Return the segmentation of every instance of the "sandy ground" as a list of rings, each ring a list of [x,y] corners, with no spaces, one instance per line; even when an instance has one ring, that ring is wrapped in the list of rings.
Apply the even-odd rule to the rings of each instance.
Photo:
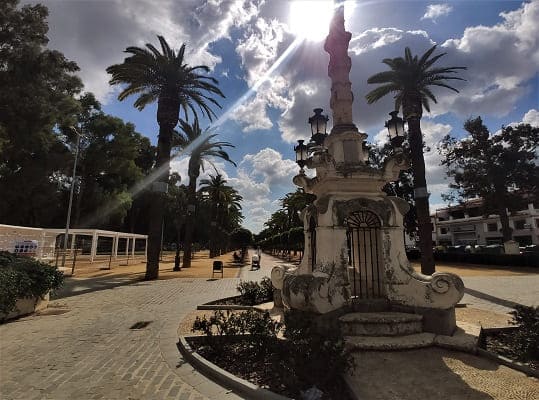
[[[539,269],[526,267],[510,267],[486,265],[453,263],[437,263],[435,267],[436,272],[451,272],[463,277],[480,276],[507,276],[522,275],[537,274],[539,273]],[[413,261],[411,264],[417,272],[420,272],[420,262]]]
[[[493,362],[470,354],[436,348],[423,349],[395,352],[360,352],[354,354],[356,366],[353,376],[348,379],[358,399],[381,400],[410,400],[425,399],[470,400],[496,400],[539,399],[539,381],[524,374]]]
[[[164,253],[163,260],[160,262],[159,279],[188,278],[208,278],[212,277],[212,269],[213,261],[218,260],[223,261],[224,269],[224,278],[230,278],[237,277],[242,264],[233,263],[233,251],[210,260],[208,251],[200,251],[195,254],[190,268],[179,271],[173,271],[174,263],[174,252]],[[131,260],[127,266],[125,260],[113,262],[110,269],[108,269],[108,260],[98,261],[92,264],[84,261],[78,262],[75,269],[74,277],[81,278],[115,276],[131,276],[135,279],[144,277],[146,266],[146,262],[140,258],[136,261]],[[70,270],[67,272],[69,276]]]

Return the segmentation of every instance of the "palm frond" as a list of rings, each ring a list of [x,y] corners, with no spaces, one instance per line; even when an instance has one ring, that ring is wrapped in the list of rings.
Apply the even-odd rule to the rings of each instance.
[[[417,64],[423,68],[423,64],[424,65],[435,50],[437,47],[437,45],[435,45],[425,52]],[[445,54],[444,52],[440,57]]]
[[[390,83],[392,84],[388,84],[381,86],[380,86],[375,89],[371,91],[365,96],[367,100],[368,103],[371,104],[379,100],[388,94],[399,90],[399,88],[396,84]]]

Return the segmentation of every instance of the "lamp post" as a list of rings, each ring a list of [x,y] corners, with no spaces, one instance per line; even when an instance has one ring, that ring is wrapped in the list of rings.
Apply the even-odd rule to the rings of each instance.
[[[70,223],[74,190],[76,175],[76,171],[79,153],[81,133],[78,132],[74,126],[69,127],[77,136],[77,140],[76,144],[75,155],[70,193],[67,216],[65,233],[64,236],[64,251],[62,259],[62,267],[66,266],[65,265],[66,256],[68,244],[68,239]]]
[[[322,145],[327,135],[326,131],[329,118],[327,115],[322,115],[323,108],[316,108],[313,110],[315,114],[308,119],[308,122],[311,126],[311,142],[319,146]]]
[[[304,167],[306,164],[308,155],[307,151],[308,147],[304,144],[304,140],[298,140],[298,145],[294,147],[294,149],[296,156],[296,162],[300,167],[300,174],[304,174]]]
[[[385,126],[388,130],[390,142],[395,149],[400,149],[405,138],[404,121],[402,118],[398,117],[398,111],[393,111],[388,114],[393,118],[385,122]]]

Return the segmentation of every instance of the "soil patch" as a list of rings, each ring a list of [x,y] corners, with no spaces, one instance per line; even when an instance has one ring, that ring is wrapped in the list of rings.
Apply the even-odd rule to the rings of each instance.
[[[234,340],[227,343],[221,343],[216,351],[214,346],[207,345],[203,338],[190,338],[189,343],[200,355],[221,368],[234,375],[250,382],[258,386],[287,397],[299,398],[299,390],[308,390],[307,386],[292,391],[285,380],[287,375],[282,369],[284,364],[278,360],[282,358],[282,353],[273,353],[268,350],[264,356],[260,356],[260,350],[254,348],[252,343],[248,341]],[[339,382],[332,382],[328,385],[318,387],[324,394],[322,400],[352,400],[347,391],[344,379],[339,379]]]
[[[484,349],[491,352],[507,358],[513,361],[516,361],[526,365],[536,370],[539,370],[539,359],[534,359],[527,361],[520,360],[519,353],[515,348],[514,337],[515,333],[521,328],[515,326],[514,329],[506,330],[495,332],[488,332],[484,334],[482,346]]]

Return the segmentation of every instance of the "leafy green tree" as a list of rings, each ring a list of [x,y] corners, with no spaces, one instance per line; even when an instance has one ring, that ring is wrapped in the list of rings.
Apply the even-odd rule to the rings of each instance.
[[[463,80],[462,78],[452,75],[466,67],[444,67],[436,68],[432,67],[435,62],[447,53],[444,53],[431,57],[436,48],[436,44],[420,57],[412,55],[411,50],[406,46],[405,51],[405,57],[389,58],[382,60],[391,70],[378,73],[368,78],[368,83],[381,85],[367,94],[366,99],[371,104],[390,94],[395,97],[395,110],[403,109],[404,118],[408,125],[408,136],[414,181],[415,203],[417,212],[421,255],[421,273],[430,275],[435,272],[434,261],[432,250],[432,225],[430,219],[428,196],[425,175],[425,165],[423,153],[423,141],[420,124],[423,108],[430,113],[430,100],[436,103],[436,98],[431,90],[432,86],[443,87],[458,92],[458,90],[447,84],[447,80]]]
[[[233,248],[240,248],[245,251],[249,245],[250,246],[253,242],[253,236],[252,232],[245,228],[239,228],[234,230],[231,236],[231,240]]]
[[[539,171],[537,150],[539,143],[539,127],[526,124],[502,127],[501,133],[492,135],[484,124],[481,117],[466,120],[464,127],[469,136],[459,140],[448,135],[443,140],[439,149],[443,157],[442,163],[447,169],[447,176],[453,178],[454,182],[449,185],[452,190],[451,197],[466,200],[479,197],[483,199],[484,215],[499,214],[502,226],[502,233],[504,242],[512,239],[512,230],[509,225],[508,209],[511,212],[521,210],[530,202],[539,198]]]
[[[315,197],[314,195],[306,193],[302,188],[298,188],[295,192],[287,193],[284,198],[280,199],[282,207],[285,211],[288,216],[288,229],[296,227],[303,227],[303,223],[299,216],[300,212],[308,205],[314,201]]]
[[[81,134],[79,146],[79,160],[77,168],[77,187],[74,211],[74,227],[91,226],[117,230],[122,227],[126,216],[132,205],[132,196],[130,189],[144,177],[146,165],[138,166],[137,161],[141,156],[141,152],[150,146],[149,139],[136,132],[133,124],[124,122],[120,119],[103,113],[99,103],[92,94],[87,93],[80,98],[82,111],[78,116],[78,130]],[[63,129],[66,135],[66,141],[73,153],[77,142],[76,134],[70,129]]]
[[[200,127],[198,120],[196,120],[191,124],[183,120],[179,120],[182,132],[177,134],[176,141],[180,147],[189,149],[189,154],[188,173],[189,177],[188,190],[188,210],[186,222],[186,229],[184,247],[184,259],[183,264],[184,268],[189,268],[191,264],[192,245],[194,226],[194,221],[197,203],[197,181],[201,171],[203,171],[207,162],[215,168],[211,159],[214,158],[220,158],[236,166],[224,149],[225,148],[234,146],[228,142],[220,141],[211,141],[218,135],[214,134],[204,134]]]
[[[404,199],[408,203],[410,207],[409,211],[405,214],[403,220],[405,232],[412,238],[416,238],[418,229],[417,222],[417,214],[415,204],[414,193],[413,174],[411,169],[407,170],[401,171],[397,180],[393,182],[388,182],[382,189],[388,196],[395,196]],[[393,147],[389,142],[381,146],[371,145],[369,153],[369,164],[375,167],[381,168],[387,157],[393,154]],[[403,150],[404,154],[409,154],[409,146],[406,140],[403,144]]]
[[[66,59],[62,53],[47,48],[47,8],[42,5],[25,5],[19,8],[17,0],[4,0],[0,9],[0,197],[0,221],[11,224],[37,226],[58,226],[65,217],[65,205],[67,201],[62,185],[62,178],[72,165],[71,156],[55,129],[57,125],[65,123],[67,119],[78,112],[79,105],[74,96],[80,92],[83,84],[74,73],[78,71],[77,64]]]
[[[185,43],[177,51],[173,50],[162,36],[158,36],[161,47],[161,52],[151,44],[146,44],[147,49],[138,47],[129,47],[124,51],[129,54],[122,63],[108,67],[107,72],[112,75],[110,84],[126,85],[117,97],[121,101],[132,95],[138,96],[134,104],[140,111],[149,104],[157,102],[157,121],[159,125],[159,131],[156,162],[155,166],[158,173],[156,180],[164,183],[168,181],[170,154],[175,127],[182,111],[187,119],[190,113],[197,119],[199,111],[211,120],[215,115],[209,105],[220,106],[213,96],[225,97],[217,86],[217,80],[207,75],[210,71],[207,66],[201,65],[192,67],[185,62]],[[159,271],[159,259],[161,236],[161,230],[164,208],[164,195],[156,192],[151,204],[146,279],[157,279]]]

